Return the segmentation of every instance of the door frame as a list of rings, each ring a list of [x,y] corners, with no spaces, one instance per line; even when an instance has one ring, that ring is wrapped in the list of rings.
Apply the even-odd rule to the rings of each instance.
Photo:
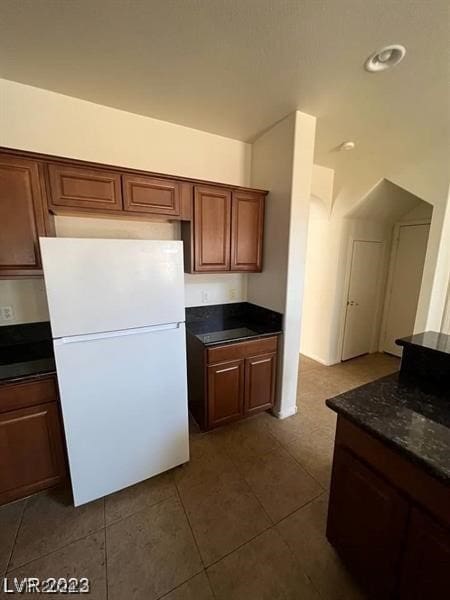
[[[355,238],[351,237],[348,242],[346,264],[346,269],[344,281],[344,290],[341,314],[341,322],[339,334],[339,361],[343,361],[344,342],[347,310],[347,304],[350,286],[351,272],[352,268],[353,248],[355,242],[368,242],[381,244],[381,260],[377,286],[378,288],[374,324],[374,330],[372,335],[371,348],[371,352],[378,351],[378,339],[375,335],[377,324],[380,324],[382,305],[382,291],[384,287],[384,277],[386,254],[386,240],[367,239]]]
[[[378,351],[383,352],[387,331],[387,320],[393,288],[394,266],[397,258],[400,235],[400,228],[402,227],[424,225],[431,225],[431,219],[418,219],[420,220],[400,221],[394,224],[392,232],[392,239],[389,260],[385,295],[383,305],[383,312],[378,343]],[[428,239],[426,252],[428,250]],[[416,317],[417,315],[417,308],[416,310]]]

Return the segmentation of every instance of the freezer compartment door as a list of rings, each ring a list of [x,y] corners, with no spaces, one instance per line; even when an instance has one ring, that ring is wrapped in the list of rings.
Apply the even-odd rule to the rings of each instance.
[[[55,340],[54,344],[64,426],[67,444],[69,464],[75,505],[80,505],[119,490],[189,461],[185,339],[184,323],[148,328],[109,335],[91,336]]]
[[[184,285],[182,241],[165,241],[98,239],[40,238],[43,267],[53,338],[68,336],[128,329],[160,324],[184,321]]]

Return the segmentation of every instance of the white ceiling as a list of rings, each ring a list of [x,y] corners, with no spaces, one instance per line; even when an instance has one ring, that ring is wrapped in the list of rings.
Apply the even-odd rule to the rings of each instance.
[[[2,0],[0,26],[0,76],[95,102],[247,141],[296,108],[318,117],[316,162],[335,168],[349,158],[333,150],[345,139],[355,140],[357,147],[352,156],[353,170],[363,161],[401,160],[413,147],[426,149],[448,134],[448,4],[446,0],[189,0]],[[369,53],[390,43],[401,43],[408,48],[405,60],[390,71],[369,75],[362,66]]]
[[[368,193],[362,201],[349,212],[348,216],[356,219],[369,220],[393,224],[400,220],[406,214],[419,206],[423,207],[424,214],[428,213],[431,218],[432,206],[424,202],[419,198],[394,184],[386,180],[383,180]]]

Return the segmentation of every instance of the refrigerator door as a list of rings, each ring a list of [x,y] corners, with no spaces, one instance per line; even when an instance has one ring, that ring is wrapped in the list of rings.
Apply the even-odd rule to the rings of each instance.
[[[184,321],[184,285],[182,241],[165,241],[98,239],[40,238],[43,267],[53,338],[119,330]]]
[[[185,329],[183,323],[112,333],[59,339],[54,341],[55,354],[74,500],[76,506],[83,504],[126,487],[174,467],[189,460],[185,341]]]

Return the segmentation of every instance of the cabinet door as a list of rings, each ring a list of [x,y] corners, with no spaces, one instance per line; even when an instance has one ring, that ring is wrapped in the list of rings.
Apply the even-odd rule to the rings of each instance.
[[[50,197],[49,206],[55,210],[62,208],[89,209],[99,211],[122,211],[121,179],[119,173],[99,169],[58,164],[48,164],[50,191]]]
[[[245,362],[245,413],[250,414],[271,408],[273,406],[275,391],[276,369],[276,353],[271,353],[248,358]]]
[[[0,417],[0,505],[56,484],[65,478],[65,465],[62,438],[62,431],[56,401],[14,411],[2,413]]]
[[[180,183],[176,181],[143,176],[123,175],[122,177],[123,185],[124,209],[133,212],[145,213],[176,216],[180,216]]]
[[[230,271],[230,231],[231,209],[231,192],[220,188],[195,186],[194,195],[194,271],[203,272]]]
[[[260,194],[245,192],[233,192],[232,203],[231,257],[231,271],[251,271],[256,272],[261,271],[262,263],[263,224],[264,214],[264,196]]]
[[[349,568],[365,587],[371,597],[381,600],[391,597],[395,586],[401,551],[405,536],[408,513],[408,505],[399,493],[374,472],[345,449],[338,445],[335,449],[327,526],[327,537]]]
[[[43,194],[40,181],[39,167],[37,162],[0,153],[0,275],[4,276],[21,275],[31,275],[39,273],[41,269],[41,262],[39,250],[39,236],[45,235],[43,204]]]
[[[402,570],[400,596],[401,600],[421,600],[438,599],[447,597],[450,589],[450,533],[448,529],[440,525],[427,515],[418,509],[412,509]]]
[[[208,366],[208,427],[212,428],[241,418],[243,414],[244,376],[244,360],[237,360]]]

